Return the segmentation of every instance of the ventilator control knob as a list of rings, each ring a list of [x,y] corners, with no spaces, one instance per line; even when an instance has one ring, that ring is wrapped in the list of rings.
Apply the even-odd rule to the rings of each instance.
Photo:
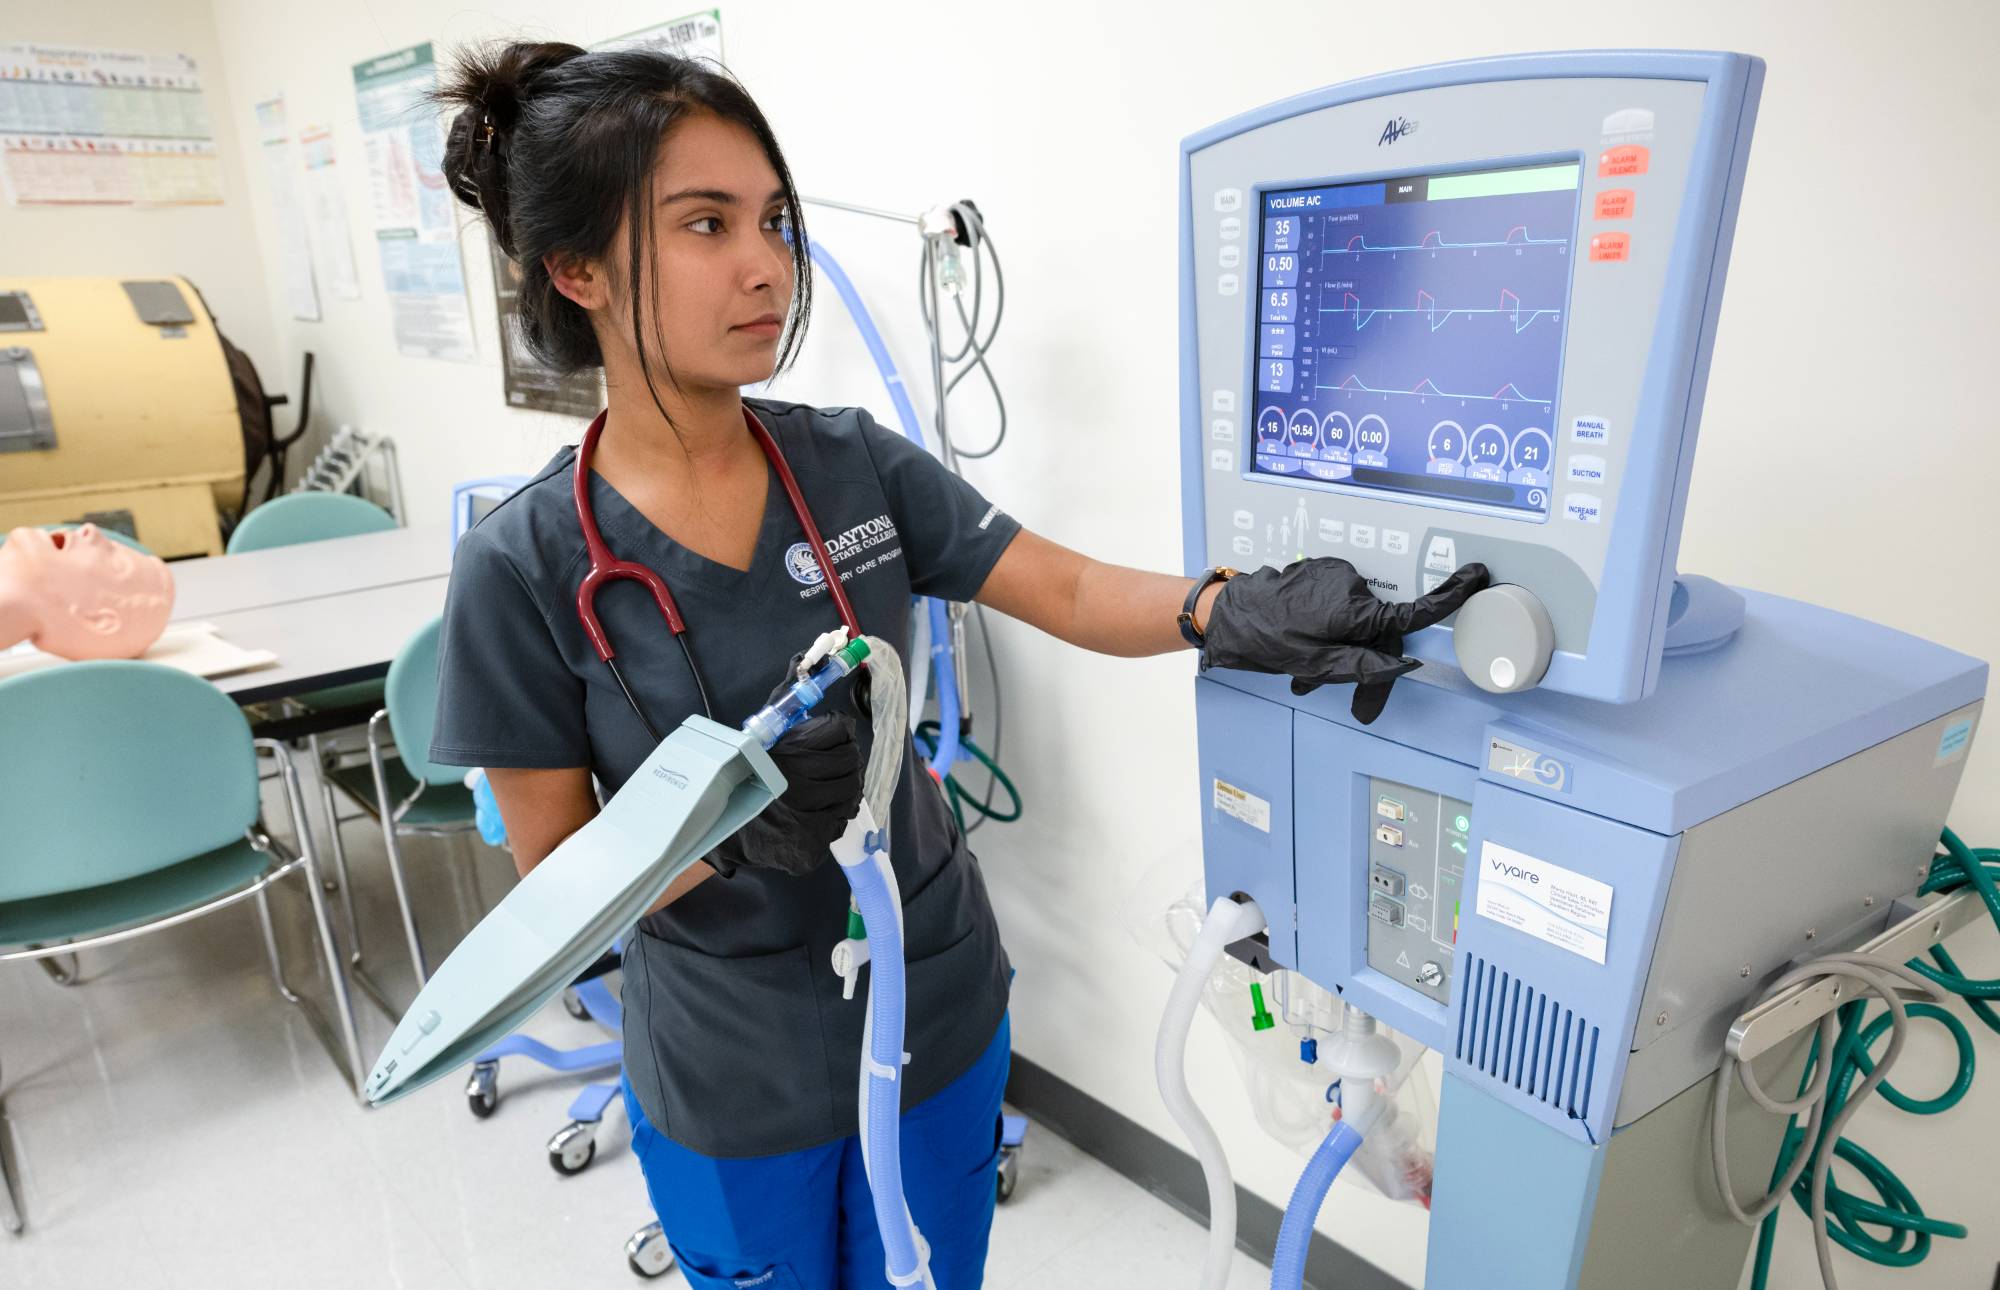
[[[1547,670],[1554,648],[1553,623],[1539,598],[1522,586],[1502,583],[1478,592],[1458,611],[1453,627],[1454,650],[1460,666],[1472,683],[1492,693],[1511,693],[1529,690],[1541,681]]]

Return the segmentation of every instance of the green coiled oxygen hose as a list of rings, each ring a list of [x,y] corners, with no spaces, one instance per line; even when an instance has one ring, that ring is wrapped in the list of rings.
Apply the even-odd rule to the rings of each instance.
[[[1827,1231],[1833,1241],[1857,1256],[1883,1266],[1910,1267],[1926,1258],[1933,1237],[1964,1238],[1965,1225],[1927,1215],[1909,1187],[1883,1162],[1844,1136],[1833,1145],[1833,1156],[1851,1167],[1878,1199],[1871,1201],[1828,1180],[1826,1186]],[[1840,1007],[1838,1035],[1829,1057],[1826,1110],[1819,1120],[1822,1135],[1841,1120],[1840,1113],[1856,1080],[1874,1072],[1873,1046],[1890,1028],[1892,1018],[1885,1012],[1866,1022],[1867,1000],[1856,1000]],[[1997,929],[2000,924],[2000,848],[1969,848],[1948,828],[1942,834],[1943,853],[1936,857],[1918,894],[1948,893],[1969,884],[1977,891]],[[1925,1002],[1907,1005],[1908,1017],[1940,1024],[1951,1037],[1957,1050],[1957,1071],[1947,1088],[1930,1098],[1914,1097],[1884,1080],[1876,1090],[1887,1102],[1911,1114],[1932,1115],[1954,1108],[1969,1091],[1975,1074],[1974,1049],[1967,1025],[1946,1009]],[[1911,959],[1909,967],[1962,999],[1982,1024],[2000,1034],[2000,1015],[1987,1000],[2000,998],[2000,980],[1969,979],[1941,944],[1928,951],[1934,965]],[[1794,1115],[1782,1142],[1770,1185],[1776,1186],[1801,1150],[1816,1153],[1821,1143],[1805,1141],[1806,1132]],[[1778,1211],[1774,1209],[1760,1222],[1751,1290],[1766,1290]],[[1821,1055],[1818,1035],[1814,1036],[1798,1091],[1801,1098],[1811,1088]],[[1811,1215],[1809,1173],[1793,1183],[1792,1199]]]
[[[943,777],[942,784],[961,835],[967,831],[964,810],[968,806],[981,816],[997,823],[1013,822],[1021,818],[1023,807],[1019,791],[994,759],[969,738],[960,737],[960,750],[981,764],[991,775],[996,786],[1003,788],[1012,802],[1011,811],[992,808],[988,801],[982,801],[958,783],[954,775],[948,774]],[[913,735],[926,757],[935,756],[941,729],[936,721],[923,721]]]

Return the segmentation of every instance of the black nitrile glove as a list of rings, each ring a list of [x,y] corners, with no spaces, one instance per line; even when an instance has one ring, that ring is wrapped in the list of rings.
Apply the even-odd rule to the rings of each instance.
[[[829,859],[831,845],[858,813],[863,793],[863,761],[854,718],[841,711],[820,711],[783,735],[768,751],[789,785],[780,797],[710,854],[707,862],[726,879],[745,866],[776,870],[791,876],[802,876]],[[785,682],[772,692],[773,702],[789,688],[796,666],[796,655]]]
[[[1401,655],[1404,636],[1444,620],[1489,583],[1488,570],[1481,564],[1464,565],[1434,591],[1410,603],[1389,603],[1378,598],[1358,571],[1346,560],[1324,557],[1299,561],[1281,570],[1267,567],[1229,579],[1213,601],[1203,637],[1201,668],[1220,667],[1291,676],[1293,693],[1304,695],[1324,684],[1355,684],[1351,711],[1365,725],[1379,717],[1395,680],[1421,665]]]

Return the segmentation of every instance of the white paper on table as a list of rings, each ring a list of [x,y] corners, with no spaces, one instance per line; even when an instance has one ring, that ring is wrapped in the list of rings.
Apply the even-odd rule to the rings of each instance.
[[[276,665],[279,657],[269,650],[247,649],[225,639],[214,624],[202,621],[171,623],[141,659],[174,667],[205,679],[210,679]],[[24,642],[0,652],[0,679],[70,662]]]

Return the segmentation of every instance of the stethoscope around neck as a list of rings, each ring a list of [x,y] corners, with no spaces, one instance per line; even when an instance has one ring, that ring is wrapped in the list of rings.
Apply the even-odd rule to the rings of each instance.
[[[704,714],[714,720],[709,690],[687,642],[687,625],[663,577],[639,562],[616,559],[601,535],[589,497],[590,463],[608,415],[608,408],[596,415],[584,434],[576,454],[573,475],[573,490],[578,519],[591,564],[577,592],[576,612],[596,652],[609,669],[636,715],[656,744],[662,736],[618,664],[615,649],[593,606],[597,594],[607,582],[623,579],[639,582],[650,592],[672,636],[681,649],[700,698]],[[742,410],[747,427],[777,475],[805,535],[838,614],[852,638],[862,636],[860,626],[801,491],[776,441],[747,405]]]

